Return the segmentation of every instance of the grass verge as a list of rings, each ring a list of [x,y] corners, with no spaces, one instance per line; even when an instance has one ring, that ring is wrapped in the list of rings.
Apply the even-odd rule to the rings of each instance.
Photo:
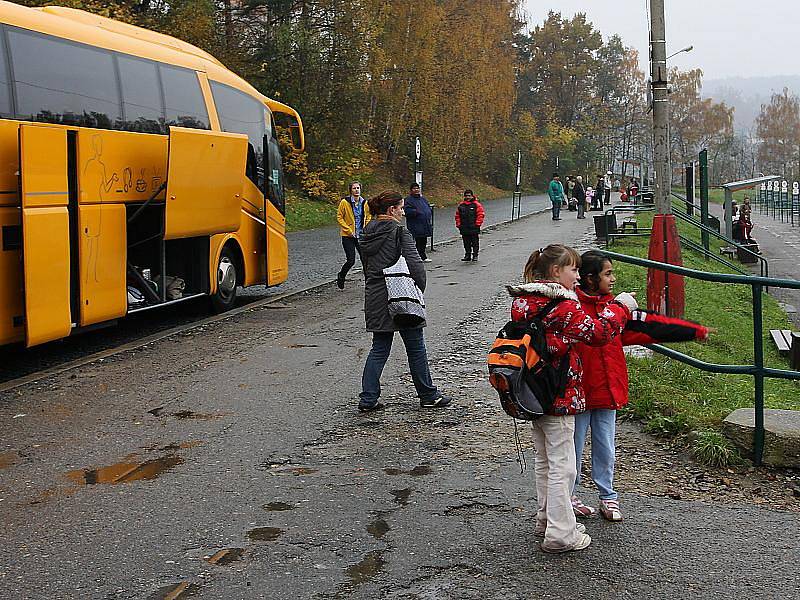
[[[653,433],[676,436],[694,431],[716,432],[727,414],[736,409],[754,406],[754,382],[753,377],[707,373],[656,354],[652,359],[629,358],[630,384],[630,404],[627,411],[646,422],[647,429]],[[676,349],[706,362],[722,364],[753,364],[753,346],[752,296],[750,286],[713,283],[686,278],[686,318],[717,329],[707,343],[688,343],[671,345]],[[765,364],[777,368],[788,369],[787,360],[779,355],[770,338],[769,329],[790,329],[788,317],[771,296],[765,294],[763,300],[763,341]],[[765,407],[800,410],[800,384],[791,381],[767,379],[765,383]],[[620,291],[638,291],[642,303],[646,294],[646,269],[618,262],[614,265],[618,280],[615,288]],[[648,238],[625,238],[611,247],[616,252],[643,257],[647,255]],[[683,250],[684,266],[705,271],[729,272],[723,266],[706,260],[690,251]],[[713,456],[712,462],[727,451],[719,443],[713,444],[714,437],[705,435],[704,448],[697,452],[698,457]],[[642,226],[649,226],[650,216],[641,215]],[[708,450],[710,445],[717,446],[715,451]]]

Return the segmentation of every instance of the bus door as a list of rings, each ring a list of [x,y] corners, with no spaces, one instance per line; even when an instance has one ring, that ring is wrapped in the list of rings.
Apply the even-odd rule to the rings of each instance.
[[[67,132],[64,128],[22,124],[19,128],[19,137],[23,254],[26,343],[27,347],[68,336],[72,327],[71,262],[73,258],[70,241],[70,195]]]
[[[237,231],[241,222],[241,197],[247,159],[248,139],[245,135],[175,127],[170,126],[166,200],[165,240],[202,236]]]
[[[272,135],[267,135],[265,141],[265,148],[267,155],[266,191],[265,214],[267,250],[266,254],[267,268],[267,285],[276,285],[286,280],[288,276],[288,241],[286,237],[285,196],[281,157],[278,143]]]

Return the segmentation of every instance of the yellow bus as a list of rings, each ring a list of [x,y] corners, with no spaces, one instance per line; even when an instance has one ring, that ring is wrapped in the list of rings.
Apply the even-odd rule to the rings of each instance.
[[[239,286],[280,284],[288,276],[288,249],[285,231],[283,176],[274,116],[279,115],[291,128],[296,148],[304,147],[302,123],[295,109],[260,94],[209,54],[180,40],[82,11],[60,7],[28,8],[0,1],[0,341],[0,345],[19,341],[32,346],[140,311],[208,294],[216,311],[232,306]]]

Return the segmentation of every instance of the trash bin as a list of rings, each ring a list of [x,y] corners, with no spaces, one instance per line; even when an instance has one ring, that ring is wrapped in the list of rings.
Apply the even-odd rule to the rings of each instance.
[[[759,247],[757,243],[753,242],[741,243],[741,247],[737,247],[737,255],[740,262],[744,264],[752,264],[758,262],[758,257],[751,253],[758,253]],[[746,248],[749,252],[742,248]]]
[[[717,217],[712,215],[708,215],[706,221],[706,226],[714,230],[719,234],[721,229],[720,221]]]
[[[610,214],[594,215],[594,224],[597,239],[607,240],[609,232],[613,233],[617,232],[616,214]]]

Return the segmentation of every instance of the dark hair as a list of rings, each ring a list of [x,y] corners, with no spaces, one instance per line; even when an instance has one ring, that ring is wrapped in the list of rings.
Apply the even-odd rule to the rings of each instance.
[[[368,205],[372,215],[376,215],[386,214],[391,207],[399,205],[405,198],[399,192],[391,190],[386,190],[368,200]]]
[[[559,177],[559,173],[558,172],[554,172],[552,175],[552,178]]]
[[[581,264],[579,270],[581,281],[581,287],[588,291],[596,291],[598,287],[597,282],[600,274],[604,269],[605,262],[611,263],[612,261],[607,256],[596,250],[590,250],[581,255]]]
[[[352,189],[353,185],[358,184],[360,187],[361,185],[362,184],[358,181],[354,181],[350,183],[348,189],[348,194],[352,194]]]
[[[421,188],[420,187],[419,183],[415,182],[414,182],[410,185],[410,189],[419,188]]]
[[[470,189],[465,189],[463,195],[465,196],[469,194],[470,196],[474,196],[474,194],[472,190]]]
[[[530,256],[524,268],[524,279],[526,283],[549,278],[552,267],[581,266],[581,256],[572,248],[562,244],[551,244],[546,247],[535,250]]]

